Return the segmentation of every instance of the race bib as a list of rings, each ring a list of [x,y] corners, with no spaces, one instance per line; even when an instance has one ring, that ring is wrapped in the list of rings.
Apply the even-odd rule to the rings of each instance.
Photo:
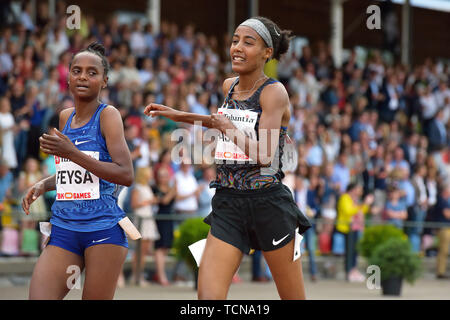
[[[82,167],[68,159],[55,156],[56,176],[56,192],[57,190],[56,200],[61,201],[84,200],[92,200],[100,198],[99,178]],[[81,151],[84,153],[97,160],[99,160],[99,151]]]
[[[218,114],[223,114],[230,120],[237,129],[243,131],[246,135],[252,139],[256,139],[256,134],[255,127],[257,120],[258,113],[252,111],[235,109],[219,108],[218,110]],[[218,141],[216,146],[215,157],[216,160],[229,160],[254,161],[246,155],[246,154],[223,133],[219,135]]]

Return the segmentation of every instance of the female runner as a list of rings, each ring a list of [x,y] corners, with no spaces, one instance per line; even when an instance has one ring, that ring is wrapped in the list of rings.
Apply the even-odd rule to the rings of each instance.
[[[133,179],[133,169],[129,150],[125,141],[122,121],[119,111],[112,106],[101,103],[99,97],[101,90],[107,86],[109,64],[104,54],[105,50],[101,44],[94,43],[75,55],[70,63],[69,88],[75,100],[75,107],[61,111],[59,125],[61,131],[55,129],[54,134],[44,134],[40,139],[40,146],[44,153],[55,155],[56,174],[40,181],[30,188],[23,199],[22,206],[25,213],[29,214],[30,204],[46,192],[57,189],[57,196],[52,208],[50,240],[35,265],[29,289],[29,299],[63,299],[73,285],[76,275],[85,270],[85,277],[82,299],[113,299],[118,277],[121,271],[128,249],[128,243],[124,230],[117,224],[126,214],[117,206],[117,197],[120,191],[120,185],[131,186]]]
[[[272,21],[263,17],[256,17],[245,21],[237,27],[233,35],[230,53],[233,71],[237,73],[238,77],[226,79],[223,84],[223,92],[226,97],[223,106],[219,109],[218,114],[205,115],[183,112],[162,105],[152,104],[146,107],[145,113],[150,116],[164,116],[175,121],[190,123],[201,122],[203,126],[218,129],[220,133],[215,153],[217,168],[217,176],[210,186],[217,189],[212,201],[212,211],[204,221],[211,225],[199,269],[198,290],[198,299],[225,299],[233,276],[240,265],[243,255],[255,250],[261,250],[269,266],[279,294],[282,299],[305,299],[305,293],[300,259],[294,260],[294,241],[296,227],[301,235],[311,226],[308,220],[299,210],[288,188],[282,184],[283,173],[281,160],[287,127],[290,119],[289,98],[284,86],[278,81],[266,77],[263,70],[266,62],[272,58],[278,59],[288,50],[291,32],[286,30],[282,30]],[[229,158],[240,161],[229,162]]]

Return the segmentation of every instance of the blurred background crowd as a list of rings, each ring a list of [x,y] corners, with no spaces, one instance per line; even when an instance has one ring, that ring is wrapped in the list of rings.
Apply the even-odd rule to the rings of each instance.
[[[51,191],[33,204],[30,217],[20,212],[21,197],[36,181],[55,173],[54,158],[39,150],[39,136],[58,126],[58,112],[74,105],[67,86],[68,66],[73,54],[97,40],[105,46],[111,67],[107,88],[101,91],[101,101],[119,109],[123,118],[126,140],[131,152],[136,173],[135,185],[121,193],[120,202],[126,212],[141,217],[144,240],[140,248],[143,256],[151,250],[157,260],[157,279],[162,285],[170,282],[163,268],[177,227],[176,221],[154,219],[154,215],[175,214],[207,216],[214,191],[208,184],[215,176],[215,167],[206,163],[198,165],[172,162],[171,151],[175,143],[171,137],[172,130],[182,127],[190,131],[194,139],[202,139],[202,131],[164,118],[154,119],[143,115],[144,107],[153,102],[167,105],[181,110],[203,114],[214,113],[223,101],[222,82],[233,75],[228,55],[230,36],[207,36],[192,25],[182,25],[162,20],[159,33],[153,32],[151,24],[136,20],[129,24],[119,24],[117,17],[112,16],[107,23],[97,23],[91,15],[83,19],[80,30],[67,30],[65,7],[58,4],[55,16],[50,18],[45,3],[39,4],[35,23],[31,21],[29,4],[25,3],[13,22],[2,26],[0,38],[0,125],[1,153],[0,168],[1,252],[3,256],[38,255],[41,249],[38,221],[48,221],[55,193]],[[300,208],[314,223],[302,242],[308,253],[311,275],[314,280],[317,272],[314,260],[315,255],[345,255],[348,280],[359,281],[362,276],[356,269],[356,242],[367,224],[387,222],[405,230],[415,251],[428,256],[437,256],[439,268],[437,274],[444,278],[450,240],[449,216],[445,214],[450,206],[449,144],[450,108],[450,64],[430,58],[414,66],[397,64],[385,60],[381,51],[371,50],[363,61],[357,57],[357,51],[352,49],[341,68],[335,68],[329,45],[325,41],[303,45],[300,52],[291,49],[282,60],[268,63],[266,73],[284,83],[290,96],[292,117],[288,132],[295,144],[298,156],[298,166],[294,172],[286,172],[284,183],[290,187]],[[270,278],[270,273],[254,268],[254,281]]]

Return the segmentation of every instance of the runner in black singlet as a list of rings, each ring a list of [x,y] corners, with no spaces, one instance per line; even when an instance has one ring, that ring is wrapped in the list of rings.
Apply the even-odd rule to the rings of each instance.
[[[278,293],[282,299],[305,299],[305,293],[300,259],[294,259],[294,242],[296,228],[301,235],[310,227],[310,223],[299,210],[289,189],[280,182],[284,176],[282,169],[282,159],[285,137],[290,118],[289,97],[283,85],[279,82],[265,76],[263,71],[265,63],[272,58],[279,59],[288,49],[292,31],[282,30],[268,18],[256,17],[243,22],[234,32],[230,52],[233,71],[237,73],[238,77],[226,79],[223,85],[225,100],[217,114],[201,115],[179,111],[163,105],[152,104],[146,107],[145,114],[152,116],[164,116],[176,121],[188,123],[201,122],[203,126],[216,129],[220,131],[215,153],[217,168],[217,176],[210,186],[217,189],[212,201],[212,212],[204,219],[211,227],[199,268],[198,293],[199,299],[225,299],[233,276],[240,264],[244,253],[248,254],[255,250],[262,250],[277,286]]]

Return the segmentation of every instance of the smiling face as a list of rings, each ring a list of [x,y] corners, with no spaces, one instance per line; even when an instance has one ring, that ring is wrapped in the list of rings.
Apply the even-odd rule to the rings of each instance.
[[[230,49],[230,54],[233,71],[239,73],[247,73],[259,68],[262,68],[266,62],[271,56],[274,48],[268,48],[265,44],[264,40],[260,37],[256,31],[249,27],[245,26],[240,26],[236,29],[232,39],[232,43]]]
[[[93,53],[87,52],[81,52],[75,56],[70,67],[69,80],[69,89],[74,96],[85,100],[90,100],[97,99],[102,88],[106,88],[107,78],[104,73],[104,68],[100,57]]]

